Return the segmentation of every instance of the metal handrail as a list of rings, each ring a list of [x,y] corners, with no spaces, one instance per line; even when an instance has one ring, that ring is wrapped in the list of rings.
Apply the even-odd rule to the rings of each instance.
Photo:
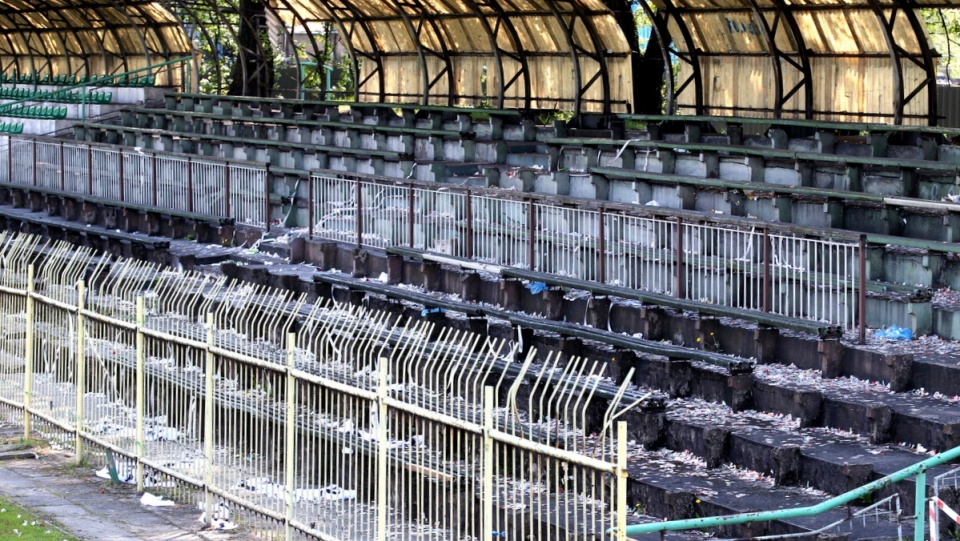
[[[947,463],[960,457],[960,447],[955,447],[875,481],[827,500],[816,505],[798,508],[756,512],[733,515],[687,519],[628,526],[624,531],[627,536],[659,532],[689,530],[740,524],[809,517],[824,513],[868,495],[874,491],[884,488],[912,476],[916,476],[915,487],[915,524],[914,541],[924,541],[926,503],[926,471],[933,467]]]

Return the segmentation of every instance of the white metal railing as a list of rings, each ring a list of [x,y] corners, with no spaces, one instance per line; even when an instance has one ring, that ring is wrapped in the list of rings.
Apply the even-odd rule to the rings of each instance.
[[[626,424],[608,422],[622,407],[613,400],[602,420],[589,420],[597,408],[591,405],[603,368],[574,359],[534,367],[531,353],[515,378],[503,378],[505,348],[450,328],[436,332],[428,322],[398,322],[393,315],[337,305],[305,305],[302,298],[255,286],[231,285],[211,276],[162,270],[138,261],[94,259],[90,250],[75,251],[64,242],[46,247],[43,261],[30,257],[39,247],[35,236],[0,237],[0,334],[0,416],[24,423],[26,437],[36,431],[76,449],[78,459],[99,460],[107,449],[116,457],[119,476],[145,490],[164,490],[183,500],[197,499],[209,518],[240,517],[254,532],[274,538],[373,539],[428,537],[432,539],[571,538],[618,539],[609,529],[626,527]],[[587,424],[603,423],[599,437]],[[97,287],[85,288],[84,277]]]
[[[522,201],[509,192],[498,198],[445,187],[426,188],[421,185],[380,183],[316,173],[310,182],[310,234],[372,247],[403,246],[506,266],[520,266],[547,273],[677,296],[689,300],[820,321],[850,329],[857,327],[861,288],[858,264],[864,256],[857,242],[811,238],[766,229],[688,222],[676,218],[647,216],[555,205],[531,198]]]
[[[232,218],[238,223],[262,227],[267,227],[269,197],[267,164],[234,161],[210,157],[197,157],[133,148],[23,136],[9,136],[7,145],[0,145],[0,161],[3,165],[2,177],[8,182],[96,197],[106,200],[174,211]]]

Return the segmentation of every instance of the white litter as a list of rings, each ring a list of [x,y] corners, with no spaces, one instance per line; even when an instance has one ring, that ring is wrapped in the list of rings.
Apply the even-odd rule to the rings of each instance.
[[[145,506],[160,507],[174,506],[175,502],[172,501],[161,496],[154,495],[146,491],[141,498],[140,503]]]

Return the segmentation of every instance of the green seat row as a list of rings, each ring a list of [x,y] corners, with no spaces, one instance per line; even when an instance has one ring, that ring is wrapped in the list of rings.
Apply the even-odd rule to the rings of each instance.
[[[67,107],[25,106],[18,106],[14,107],[8,106],[0,106],[0,115],[26,118],[43,119],[65,119],[67,114]]]
[[[25,99],[32,99],[37,93],[36,91],[25,88],[0,88],[0,99],[10,99],[14,100]]]
[[[112,75],[100,76],[93,75],[89,80],[83,82],[105,86],[134,87],[143,87],[154,86],[156,83],[156,75],[144,75],[140,76],[136,75],[110,76]]]
[[[11,84],[52,85],[65,86],[86,83],[104,86],[139,87],[155,86],[156,82],[156,76],[151,74],[141,75],[124,75],[120,76],[106,75],[84,75],[80,76],[63,74],[54,75],[48,74],[40,75],[36,73],[26,74],[13,74],[0,73],[0,84],[11,83]]]
[[[24,124],[22,123],[18,123],[13,122],[9,123],[0,123],[0,134],[23,134]]]
[[[93,104],[109,104],[112,100],[112,92],[104,92],[100,91],[87,93],[85,97],[81,91],[60,91],[59,92],[49,93],[45,95],[39,95],[35,98],[47,101],[62,103],[81,103],[81,101]]]

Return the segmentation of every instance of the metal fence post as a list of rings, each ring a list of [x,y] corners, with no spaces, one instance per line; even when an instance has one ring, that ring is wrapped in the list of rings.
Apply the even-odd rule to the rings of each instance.
[[[413,185],[412,184],[407,187],[408,193],[408,207],[407,211],[408,215],[408,239],[409,247],[413,248],[415,244],[414,240],[415,234],[415,194]]]
[[[192,157],[187,157],[187,208],[188,212],[194,212],[194,199],[193,166],[193,161]]]
[[[532,198],[528,202],[528,255],[529,270],[535,270],[536,266],[535,265],[536,252],[535,248],[536,240],[536,207]]]
[[[60,173],[60,191],[66,191],[65,182],[65,176],[66,178],[65,169],[65,156],[64,143],[62,140],[59,145],[59,151]]]
[[[213,484],[213,470],[212,465],[214,457],[213,448],[214,429],[213,416],[215,387],[214,386],[214,369],[215,357],[212,351],[214,344],[214,320],[213,313],[207,313],[207,330],[205,358],[204,428],[204,501],[206,524],[211,528],[213,521],[213,494],[210,489]]]
[[[466,190],[465,203],[465,220],[466,224],[465,239],[465,258],[469,259],[473,259],[473,224],[472,201],[470,190]]]
[[[225,212],[225,216],[229,218],[232,217],[231,199],[232,195],[230,164],[228,163],[224,165],[224,189],[225,193],[224,198]],[[269,219],[265,216],[265,220]]]
[[[387,472],[388,459],[387,424],[387,407],[386,403],[387,393],[387,370],[388,358],[380,357],[378,361],[378,383],[376,403],[379,424],[376,435],[378,452],[377,463],[377,541],[387,541],[387,521],[388,495]]]
[[[144,370],[145,352],[144,335],[142,331],[144,324],[144,299],[143,295],[138,295],[136,302],[136,417],[136,447],[135,451],[137,460],[136,471],[137,488],[138,492],[143,491],[144,469],[143,461],[144,453],[145,392]]]
[[[125,202],[125,190],[124,151],[117,151],[117,166],[119,186],[119,202]]]
[[[915,495],[914,510],[916,519],[914,529],[914,541],[925,541],[925,518],[926,510],[925,506],[926,502],[927,485],[926,480],[926,469],[920,469],[916,475],[915,482]]]
[[[87,147],[87,168],[88,172],[87,183],[87,195],[93,195],[93,185],[94,181],[93,168],[93,151],[92,146],[88,144]]]
[[[7,140],[8,144],[7,153],[7,182],[11,183],[15,182],[12,175],[13,167],[13,153],[12,149],[14,140],[14,138],[8,136]]]
[[[296,333],[287,333],[287,360],[286,383],[287,404],[285,422],[285,481],[286,491],[285,540],[290,541],[295,537],[292,523],[295,513],[294,501],[295,477],[296,417],[297,413],[296,380],[293,374],[295,363]]]
[[[771,268],[771,256],[772,249],[768,229],[764,227],[762,240],[763,244],[763,267],[762,300],[762,311],[769,312],[771,308],[772,293],[771,288],[772,283]]]
[[[81,434],[83,427],[85,414],[83,397],[85,393],[85,316],[83,312],[85,308],[85,282],[81,280],[77,285],[77,325],[75,382],[76,388],[76,423],[75,448],[76,460],[78,464],[83,461],[83,439]]]
[[[35,303],[34,294],[35,290],[34,279],[35,268],[33,264],[29,264],[28,270],[26,309],[27,314],[26,327],[25,362],[24,387],[24,439],[30,439],[32,427],[32,416],[30,411],[32,403],[33,369],[35,349],[34,337],[35,319]]]
[[[311,174],[308,178],[308,200],[307,204],[308,224],[308,239],[312,239],[314,235],[315,215],[314,217],[315,206],[315,178]]]
[[[355,184],[356,215],[356,243],[358,249],[362,247],[363,221],[362,212],[362,188],[360,180],[354,180]]]
[[[597,247],[598,261],[598,281],[604,285],[606,282],[606,246],[605,215],[603,207],[600,207],[598,213],[598,243]]]
[[[151,182],[152,198],[152,203],[155,207],[159,205],[158,182],[158,172],[157,157],[156,153],[151,153],[151,164],[152,178]]]
[[[620,420],[617,424],[617,476],[616,515],[616,539],[619,541],[626,541],[626,535],[627,519],[626,515],[627,507],[627,485],[629,475],[627,469],[627,423]]]
[[[264,168],[264,226],[266,231],[269,232],[271,227],[270,206],[270,201],[271,189],[270,182],[271,176],[269,163]],[[285,222],[284,224],[280,224],[280,226],[286,226]],[[282,207],[281,209],[281,216],[282,214]]]
[[[483,446],[482,453],[483,457],[482,476],[482,488],[481,492],[482,502],[482,532],[481,540],[486,541],[491,541],[493,528],[493,512],[492,501],[493,491],[494,445],[491,433],[494,427],[493,420],[494,403],[495,399],[494,388],[490,386],[485,386],[483,403],[484,417]]]
[[[31,140],[32,144],[32,185],[37,186],[38,184],[38,178],[37,155],[37,140]]]
[[[866,287],[867,283],[866,276],[866,235],[864,234],[859,237],[858,260],[859,271],[858,284],[858,326],[859,340],[861,344],[865,344],[866,330]]]
[[[684,270],[683,243],[683,222],[682,218],[678,217],[676,223],[677,230],[676,231],[675,263],[676,267],[675,286],[675,296],[679,298],[683,298],[685,294],[684,289],[684,278],[685,274]]]

